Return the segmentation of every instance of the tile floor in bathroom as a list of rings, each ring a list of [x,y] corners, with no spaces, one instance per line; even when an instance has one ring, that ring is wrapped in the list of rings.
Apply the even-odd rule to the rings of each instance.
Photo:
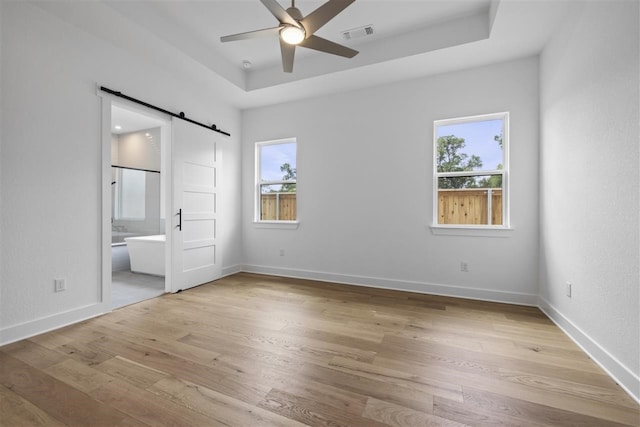
[[[130,271],[130,264],[128,251],[126,245],[112,246],[112,308],[115,309],[161,295],[165,292],[165,282],[164,277],[144,274],[134,273]]]

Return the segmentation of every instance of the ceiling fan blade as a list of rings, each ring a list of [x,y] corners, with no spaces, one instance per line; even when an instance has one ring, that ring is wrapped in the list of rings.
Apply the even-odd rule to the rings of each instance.
[[[289,73],[293,72],[293,67],[295,51],[295,45],[288,44],[282,40],[280,40],[281,53],[282,57],[283,71]]]
[[[313,35],[298,44],[301,46],[319,51],[336,55],[344,57],[351,58],[358,54],[359,52],[345,46],[341,45],[320,37]]]
[[[356,0],[330,0],[305,17],[300,21],[308,35],[312,34],[336,16],[352,3]]]
[[[264,5],[276,18],[282,24],[287,24],[299,27],[299,23],[293,18],[287,12],[276,0],[260,0]]]
[[[247,32],[224,36],[220,38],[221,42],[227,42],[239,40],[243,40],[264,37],[269,36],[278,35],[282,27],[275,27],[273,28],[269,28]]]

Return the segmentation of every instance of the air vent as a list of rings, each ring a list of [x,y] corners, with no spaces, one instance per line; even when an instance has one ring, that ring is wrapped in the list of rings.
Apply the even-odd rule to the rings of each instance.
[[[343,39],[350,40],[360,38],[367,36],[373,35],[374,31],[373,25],[368,25],[366,26],[352,29],[341,32]]]

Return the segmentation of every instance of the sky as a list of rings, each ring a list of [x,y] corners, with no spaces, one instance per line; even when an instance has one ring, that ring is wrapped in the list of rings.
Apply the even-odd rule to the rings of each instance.
[[[263,145],[261,153],[261,176],[262,180],[270,181],[275,180],[281,180],[285,174],[279,167],[285,163],[289,163],[293,169],[297,168],[296,159],[296,143],[283,143],[279,144]]]
[[[497,165],[503,163],[503,153],[498,143],[494,140],[494,136],[502,134],[502,120],[488,120],[482,121],[439,126],[437,129],[436,137],[451,135],[465,139],[465,146],[462,152],[468,154],[468,156],[475,155],[479,156],[483,165],[481,170],[493,170],[497,169]]]

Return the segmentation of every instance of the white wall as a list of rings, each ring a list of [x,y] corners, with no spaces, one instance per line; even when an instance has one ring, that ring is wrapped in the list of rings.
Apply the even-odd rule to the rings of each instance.
[[[160,128],[152,128],[129,133],[124,133],[116,136],[117,140],[117,149],[112,149],[112,164],[132,168],[161,171],[161,135]],[[147,133],[151,137],[146,137]]]
[[[541,57],[541,201],[540,290],[543,308],[625,387],[640,400],[640,374],[639,211],[639,63],[638,2],[585,2],[545,49]],[[572,298],[565,296],[565,284],[568,280],[573,283]]]
[[[0,181],[2,188],[2,207],[0,225],[2,231],[0,284],[2,289],[0,308],[0,343],[10,341],[100,312],[101,271],[101,98],[95,93],[97,83],[174,111],[185,111],[190,118],[205,122],[212,120],[232,134],[232,138],[220,137],[223,162],[222,239],[224,268],[241,264],[242,249],[239,226],[240,208],[240,112],[216,100],[216,93],[210,84],[193,78],[188,74],[192,63],[188,58],[176,58],[185,70],[183,75],[167,72],[63,22],[37,7],[21,2],[2,2],[2,95],[3,125],[1,131]],[[53,293],[53,278],[66,277],[68,291]]]
[[[119,136],[116,134],[111,134],[111,160],[112,164],[116,164],[119,159]]]
[[[3,100],[2,79],[3,74],[2,65],[4,63],[3,44],[3,5],[0,1],[0,99]],[[2,132],[0,131],[0,177],[2,176]],[[4,129],[3,120],[3,106],[1,100],[0,102],[0,129]],[[3,212],[3,206],[2,199],[3,201],[2,188],[2,180],[0,179],[0,213]],[[0,280],[0,307],[2,306],[3,290],[2,282]],[[3,269],[2,267],[3,263],[1,254],[0,257],[0,279],[2,276]],[[2,223],[0,220],[0,242],[3,242]],[[0,322],[0,329],[2,325]],[[1,338],[0,342],[2,342]]]
[[[243,117],[243,231],[246,270],[420,291],[533,304],[537,303],[538,201],[538,58],[521,60],[335,95],[245,111]],[[505,237],[434,236],[428,227],[432,220],[433,120],[503,111],[511,112],[512,222],[514,230]],[[301,226],[296,230],[257,229],[253,223],[254,142],[284,138],[298,137],[298,214]],[[459,272],[462,259],[469,264],[469,273]],[[279,256],[279,249],[285,249],[285,256]]]

